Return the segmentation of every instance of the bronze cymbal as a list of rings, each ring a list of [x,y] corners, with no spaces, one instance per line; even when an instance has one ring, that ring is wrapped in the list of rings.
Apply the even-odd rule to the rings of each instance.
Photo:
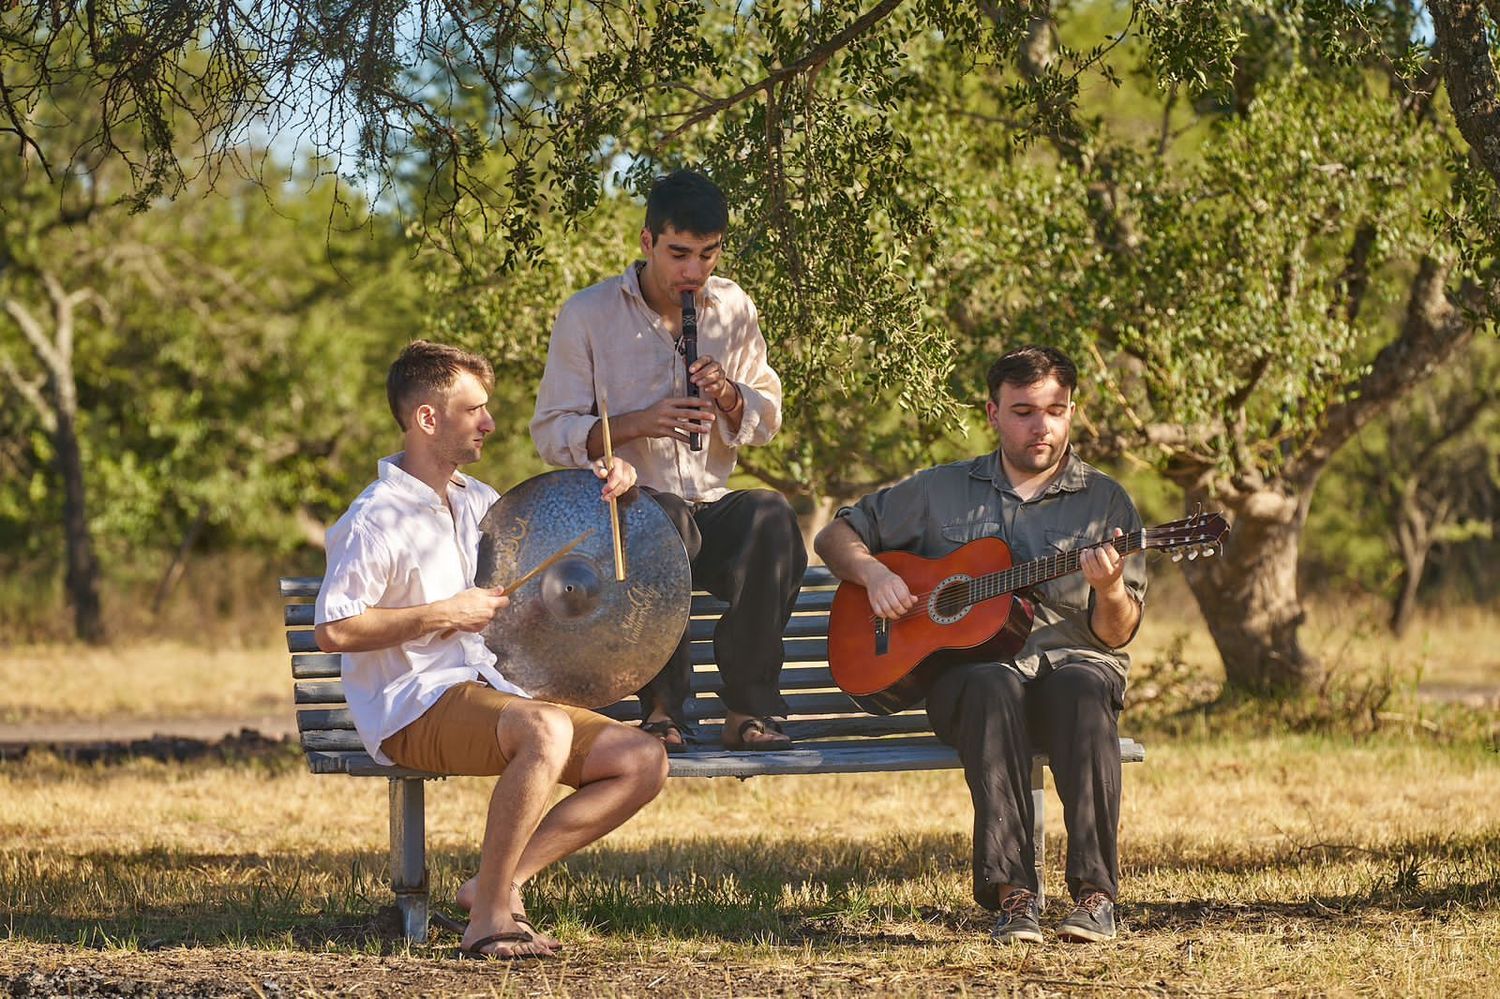
[[[496,615],[484,632],[486,643],[498,658],[497,669],[507,678],[538,698],[590,708],[603,707],[635,692],[657,674],[670,657],[687,626],[691,597],[691,569],[683,542],[666,514],[650,496],[634,488],[617,501],[628,574],[622,583],[614,579],[609,506],[599,498],[603,483],[587,469],[551,470],[523,482],[503,494],[482,519],[475,585],[497,586],[523,575],[591,528],[595,529],[564,556],[510,593],[511,605]]]

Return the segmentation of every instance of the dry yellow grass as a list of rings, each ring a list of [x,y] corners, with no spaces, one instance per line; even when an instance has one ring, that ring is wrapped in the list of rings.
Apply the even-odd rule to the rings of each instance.
[[[985,993],[1016,988],[1033,995],[1072,990],[1280,994],[1479,995],[1500,993],[1500,762],[1491,750],[1389,739],[1359,743],[1305,736],[1150,743],[1147,765],[1127,767],[1122,837],[1124,934],[1114,946],[999,951],[987,942],[989,918],[968,899],[968,799],[958,773],[760,778],[749,782],[678,780],[642,816],[537,884],[536,911],[557,922],[574,951],[569,965],[544,980],[558,994],[722,993],[727,975],[742,994]],[[8,961],[79,961],[86,952],[53,944],[115,939],[115,959],[126,963],[141,946],[198,942],[181,960],[211,966],[229,947],[242,948],[234,963],[251,969],[329,947],[346,955],[345,985],[400,972],[416,991],[481,991],[494,979],[462,978],[430,947],[378,959],[379,940],[349,932],[384,902],[384,782],[309,776],[288,765],[186,766],[137,762],[114,768],[84,768],[36,760],[0,768],[0,894],[11,917]],[[457,779],[428,786],[433,890],[443,900],[472,867],[490,781]],[[1060,816],[1052,801],[1049,884],[1061,886]],[[539,989],[547,969],[517,969],[510,988]],[[310,958],[288,974],[312,983],[322,965]]]
[[[268,634],[264,645],[240,648],[201,648],[182,642],[158,641],[101,649],[62,645],[40,645],[0,648],[0,725],[123,718],[243,718],[291,711],[289,658],[278,634]],[[1500,620],[1483,608],[1464,608],[1418,618],[1405,636],[1397,641],[1382,628],[1383,607],[1376,602],[1323,602],[1314,602],[1302,636],[1309,649],[1342,674],[1392,672],[1403,682],[1500,687]],[[1181,640],[1183,661],[1208,681],[1223,681],[1222,663],[1188,593],[1176,575],[1158,571],[1149,612],[1131,651],[1138,664],[1148,665]]]
[[[29,646],[0,649],[0,725],[66,721],[97,721],[113,718],[238,718],[292,712],[291,684],[287,653],[269,644],[255,649],[206,649],[175,642],[154,642],[117,648],[58,645]]]

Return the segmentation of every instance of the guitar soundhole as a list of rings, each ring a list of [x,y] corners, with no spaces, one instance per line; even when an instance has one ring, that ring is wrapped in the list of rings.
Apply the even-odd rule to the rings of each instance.
[[[962,619],[973,606],[973,597],[970,577],[966,575],[954,575],[940,582],[934,589],[928,599],[928,616],[935,622],[941,624],[952,624]]]

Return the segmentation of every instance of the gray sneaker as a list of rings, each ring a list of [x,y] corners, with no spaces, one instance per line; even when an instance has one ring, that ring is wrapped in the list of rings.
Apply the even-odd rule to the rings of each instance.
[[[1113,900],[1104,892],[1093,891],[1080,898],[1071,912],[1059,925],[1057,932],[1060,939],[1072,942],[1095,942],[1113,939],[1116,935]]]
[[[1044,941],[1039,922],[1039,906],[1036,894],[1026,889],[1014,889],[1001,900],[999,917],[992,931],[992,941],[1001,944],[1031,943],[1040,944]]]

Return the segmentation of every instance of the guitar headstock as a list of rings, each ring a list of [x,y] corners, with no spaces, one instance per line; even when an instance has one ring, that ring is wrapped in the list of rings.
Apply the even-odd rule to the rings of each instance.
[[[1218,553],[1224,539],[1231,527],[1220,511],[1197,513],[1190,517],[1143,530],[1143,549],[1157,549],[1170,551],[1175,562],[1185,557],[1192,561],[1200,555],[1207,557]]]

